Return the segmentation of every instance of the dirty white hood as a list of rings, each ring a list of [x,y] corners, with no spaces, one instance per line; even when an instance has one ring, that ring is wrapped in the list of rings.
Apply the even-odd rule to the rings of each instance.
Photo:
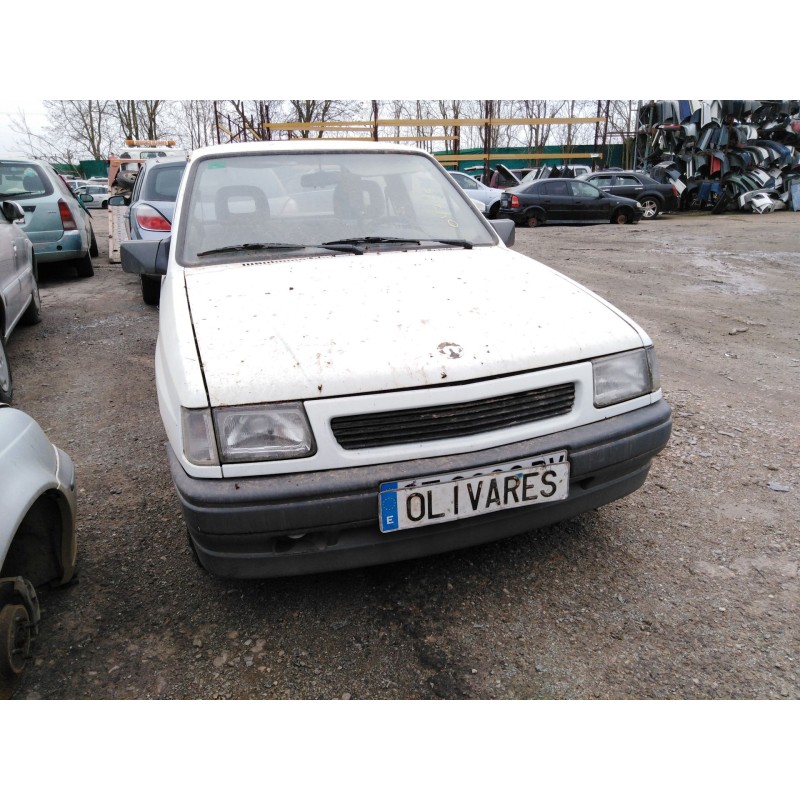
[[[186,269],[186,289],[198,348],[212,406],[245,404],[357,394],[454,383],[546,367],[642,346],[639,329],[608,304],[540,263],[502,247],[447,249],[267,261]]]

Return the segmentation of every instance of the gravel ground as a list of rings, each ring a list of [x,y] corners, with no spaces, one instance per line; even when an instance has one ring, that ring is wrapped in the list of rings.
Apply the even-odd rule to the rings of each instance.
[[[788,212],[763,216],[687,214],[626,226],[519,228],[515,247],[593,288],[641,323],[657,343],[665,395],[674,408],[674,433],[642,491],[564,524],[485,546],[397,565],[326,575],[258,582],[222,582],[199,569],[190,554],[167,466],[152,370],[158,311],[142,304],[138,281],[104,259],[105,214],[93,212],[101,250],[92,279],[78,279],[70,268],[42,268],[43,323],[16,331],[9,343],[17,406],[31,414],[76,463],[79,486],[79,580],[63,590],[42,594],[43,616],[31,663],[20,681],[4,690],[12,698],[280,698],[307,699],[540,698],[799,698],[800,439],[796,409],[800,376],[798,216]]]

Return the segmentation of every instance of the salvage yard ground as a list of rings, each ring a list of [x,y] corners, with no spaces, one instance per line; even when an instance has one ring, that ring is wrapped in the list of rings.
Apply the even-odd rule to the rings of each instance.
[[[786,212],[769,215],[686,213],[634,225],[518,229],[515,248],[586,284],[641,323],[656,342],[665,393],[674,410],[674,433],[641,492],[561,525],[483,547],[386,567],[295,579],[238,583],[212,579],[192,561],[168,470],[152,370],[158,311],[142,304],[138,280],[105,260],[105,214],[94,212],[101,253],[94,278],[80,279],[63,267],[42,268],[43,323],[18,330],[8,344],[15,381],[15,405],[34,416],[54,442],[73,456],[79,478],[79,582],[42,597],[43,615],[32,664],[10,694],[16,698],[748,698],[800,698],[800,424],[796,410],[800,383],[800,215]]]

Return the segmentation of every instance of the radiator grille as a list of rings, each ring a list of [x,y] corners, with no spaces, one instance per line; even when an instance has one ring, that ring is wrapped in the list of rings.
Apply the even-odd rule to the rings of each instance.
[[[476,401],[431,407],[334,418],[330,421],[333,433],[341,448],[351,450],[405,444],[464,436],[512,427],[568,413],[574,405],[575,388],[573,382],[555,386]]]

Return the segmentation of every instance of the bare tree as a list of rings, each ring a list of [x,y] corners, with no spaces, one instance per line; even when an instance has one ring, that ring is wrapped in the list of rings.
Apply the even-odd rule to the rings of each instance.
[[[110,102],[105,100],[44,101],[43,105],[47,115],[47,122],[41,135],[33,135],[28,128],[23,116],[14,129],[25,136],[33,155],[53,161],[72,163],[81,158],[104,159],[108,157],[112,121],[109,112]]]
[[[169,110],[171,117],[171,124],[175,131],[175,138],[182,142],[189,150],[212,144],[216,142],[214,111],[214,102],[209,100],[186,100],[172,104]]]
[[[320,123],[333,120],[353,120],[365,114],[361,101],[311,100],[288,100],[290,120],[301,123]],[[302,138],[322,138],[324,134],[323,130],[300,129],[297,134]]]
[[[632,100],[616,100],[608,102],[607,128],[605,138],[607,144],[617,144],[622,143],[624,147],[622,165],[631,168],[633,164],[633,151],[635,140],[635,133],[636,103]]]
[[[558,124],[553,133],[554,144],[560,145],[565,152],[570,152],[573,146],[591,144],[593,140],[595,130],[594,123],[579,123]],[[590,118],[596,116],[596,100],[570,100],[562,101],[561,114],[568,118],[578,118],[585,117]]]
[[[160,134],[159,129],[160,117],[165,107],[167,101],[161,100],[115,100],[114,105],[116,111],[115,115],[122,133],[122,139],[158,139]]]
[[[457,100],[447,101],[438,101],[440,119],[445,119],[452,118],[453,120],[462,118],[461,110],[462,106],[462,101]],[[461,146],[461,126],[450,126],[444,125],[442,135],[453,137],[444,141],[444,147],[458,154]]]

